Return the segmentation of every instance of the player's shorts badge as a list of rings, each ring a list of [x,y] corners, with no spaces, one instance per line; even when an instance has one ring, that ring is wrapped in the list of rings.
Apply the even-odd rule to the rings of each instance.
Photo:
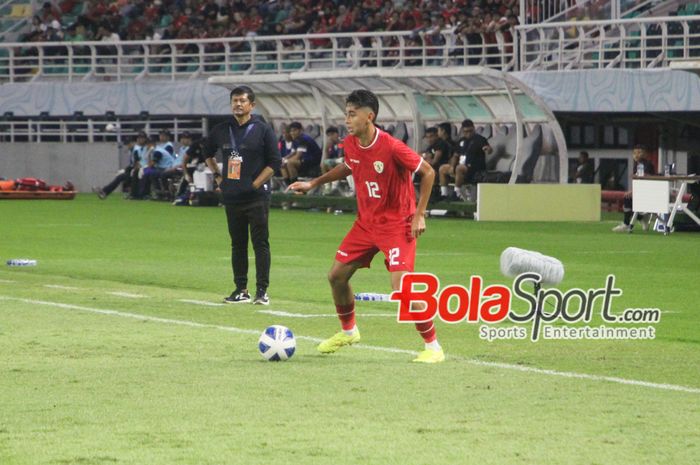
[[[375,161],[373,165],[377,173],[381,174],[383,172],[384,166],[383,162],[379,161]]]

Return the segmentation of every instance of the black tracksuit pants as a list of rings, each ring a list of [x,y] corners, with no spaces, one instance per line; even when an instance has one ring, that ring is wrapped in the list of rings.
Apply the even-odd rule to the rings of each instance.
[[[255,255],[256,275],[256,289],[266,291],[269,285],[270,257],[268,219],[269,215],[269,200],[259,200],[249,203],[225,205],[229,232],[231,238],[232,250],[231,258],[235,285],[239,289],[247,289],[248,259],[248,244],[249,232]]]

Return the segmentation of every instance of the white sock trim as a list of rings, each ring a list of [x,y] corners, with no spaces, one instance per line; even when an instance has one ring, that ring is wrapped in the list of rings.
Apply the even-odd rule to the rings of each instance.
[[[354,334],[358,331],[356,324],[351,330],[342,330],[344,334],[350,336]]]
[[[425,349],[428,350],[441,350],[441,347],[437,340],[437,339],[429,343],[425,343]]]

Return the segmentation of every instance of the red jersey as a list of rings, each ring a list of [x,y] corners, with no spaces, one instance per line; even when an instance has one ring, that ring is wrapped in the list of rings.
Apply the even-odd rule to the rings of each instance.
[[[370,225],[405,223],[414,213],[416,208],[416,201],[412,177],[421,165],[422,158],[402,142],[377,128],[375,138],[369,146],[362,148],[357,137],[349,134],[343,141],[345,153],[344,163],[351,169],[355,184],[358,212],[358,221]]]

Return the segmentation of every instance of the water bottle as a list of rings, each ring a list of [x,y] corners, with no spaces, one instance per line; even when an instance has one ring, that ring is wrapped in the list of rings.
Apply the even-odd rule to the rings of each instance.
[[[11,259],[6,261],[8,267],[9,266],[18,267],[31,266],[36,266],[37,262],[36,260],[28,259]]]
[[[641,162],[637,164],[636,176],[639,177],[643,177],[644,175],[644,166]]]
[[[386,294],[370,293],[356,293],[354,296],[355,300],[370,301],[389,301],[390,296]]]

